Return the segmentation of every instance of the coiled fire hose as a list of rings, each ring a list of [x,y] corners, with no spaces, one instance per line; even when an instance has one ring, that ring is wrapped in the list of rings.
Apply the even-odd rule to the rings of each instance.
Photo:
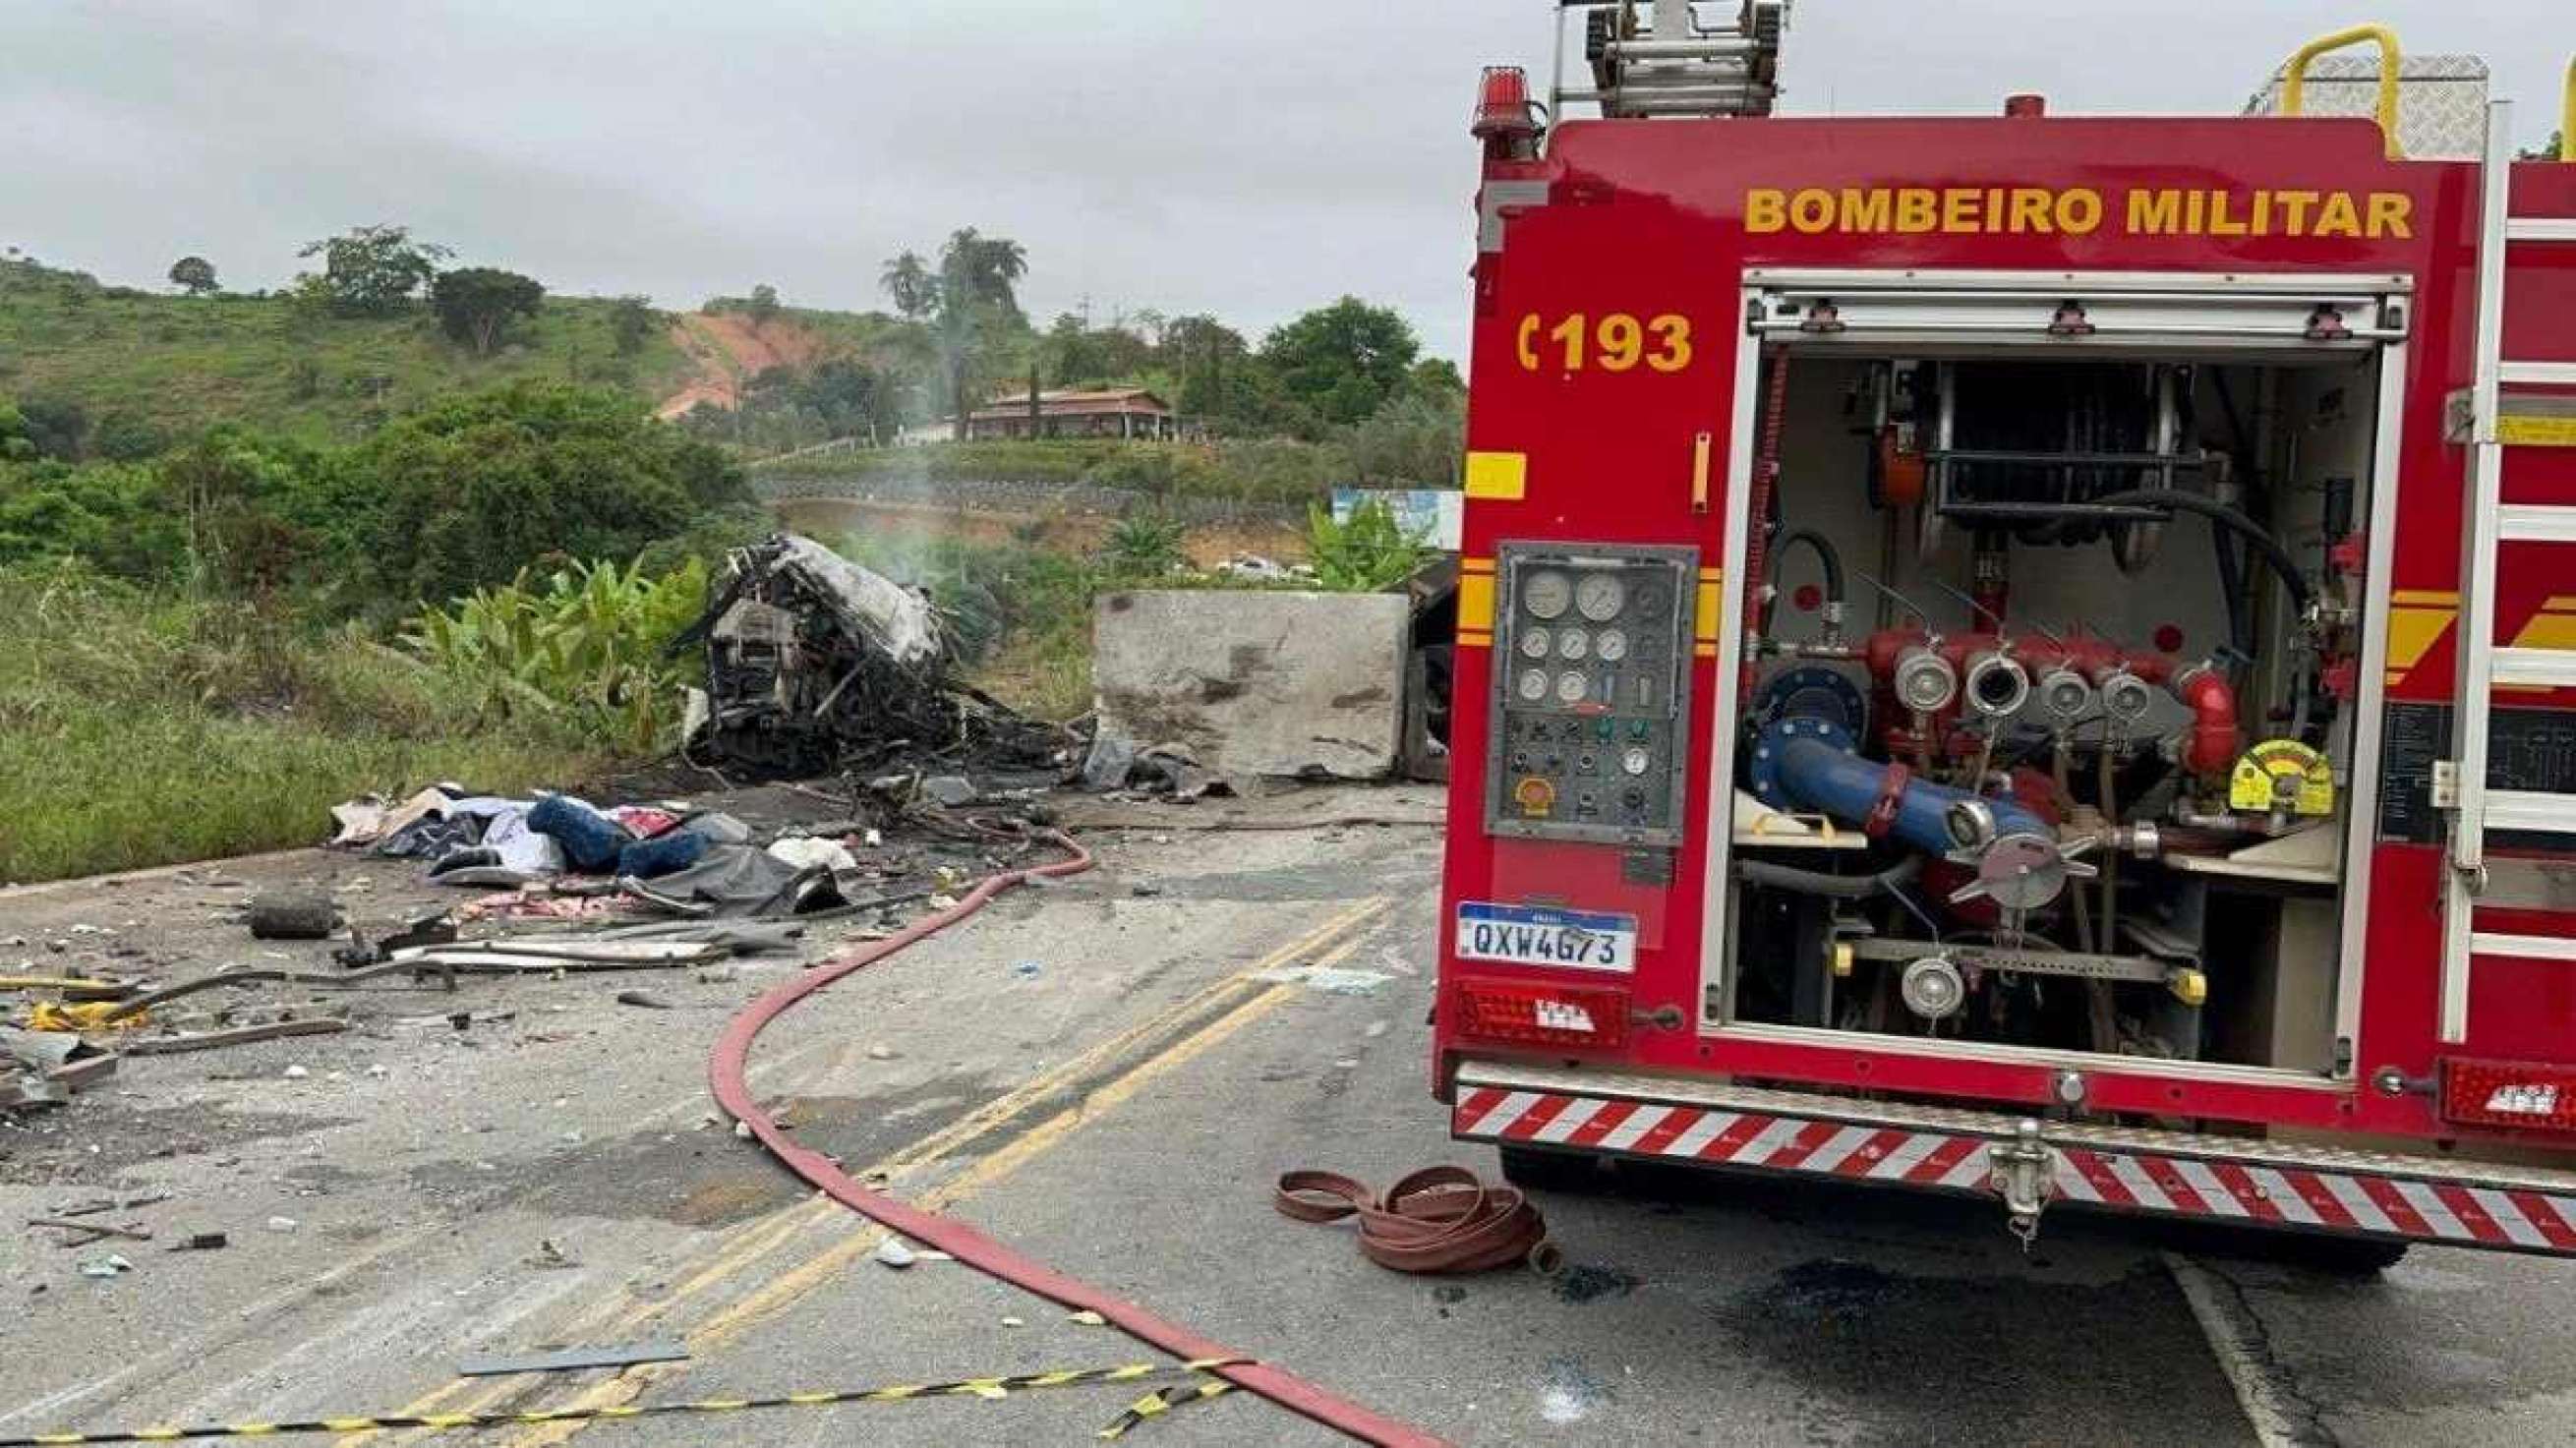
[[[1304,1170],[1282,1174],[1274,1193],[1274,1206],[1282,1215],[1308,1223],[1330,1223],[1357,1216],[1361,1251],[1370,1261],[1395,1271],[1422,1274],[1469,1273],[1525,1264],[1545,1274],[1561,1266],[1561,1253],[1547,1237],[1543,1218],[1518,1189],[1489,1185],[1464,1168],[1435,1165],[1400,1178],[1381,1199],[1355,1179],[1331,1172]]]
[[[971,1267],[1069,1308],[1092,1311],[1138,1340],[1187,1361],[1239,1359],[1244,1355],[1056,1269],[953,1219],[919,1209],[859,1184],[830,1158],[791,1139],[753,1097],[745,1077],[750,1048],[769,1023],[825,987],[945,929],[979,910],[996,895],[1033,877],[1060,878],[1091,869],[1093,857],[1068,835],[1048,829],[1035,837],[1067,852],[1070,858],[1057,863],[998,873],[982,880],[951,908],[921,918],[883,940],[868,942],[828,959],[800,977],[760,996],[729,1022],[709,1059],[710,1086],[721,1108],[747,1128],[782,1165],[835,1200],[904,1237],[949,1254]],[[1394,1420],[1276,1367],[1256,1362],[1236,1361],[1208,1369],[1218,1377],[1354,1439],[1395,1448],[1444,1448],[1442,1440],[1420,1428]]]

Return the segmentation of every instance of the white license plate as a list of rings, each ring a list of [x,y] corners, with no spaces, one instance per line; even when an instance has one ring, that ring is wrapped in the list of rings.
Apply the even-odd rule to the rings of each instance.
[[[1617,972],[1634,970],[1637,922],[1634,916],[1461,901],[1456,910],[1455,952],[1459,959]]]

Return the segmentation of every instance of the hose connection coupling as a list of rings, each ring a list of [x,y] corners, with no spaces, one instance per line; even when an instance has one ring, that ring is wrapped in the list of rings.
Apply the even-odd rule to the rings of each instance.
[[[2060,727],[2072,725],[2093,707],[2095,696],[2093,685],[2078,670],[2060,665],[2048,671],[2037,680],[2036,690],[2042,707]]]
[[[1968,704],[1977,713],[1990,719],[2002,719],[2017,714],[2030,699],[2032,688],[2030,677],[2023,665],[2002,648],[1976,654],[1969,660],[1965,675],[1965,693]]]
[[[2099,687],[2100,700],[2106,714],[2118,724],[2133,727],[2143,722],[2153,706],[2155,690],[2145,679],[2123,668],[2104,676]]]
[[[1958,694],[1959,678],[1953,666],[1930,644],[1916,644],[1899,653],[1891,675],[1893,689],[1900,703],[1910,711],[1926,715],[1935,714],[1949,706]]]

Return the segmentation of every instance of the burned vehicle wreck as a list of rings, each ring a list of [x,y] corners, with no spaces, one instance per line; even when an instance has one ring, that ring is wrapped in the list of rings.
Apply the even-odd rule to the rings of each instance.
[[[688,761],[739,776],[780,779],[936,764],[953,767],[968,762],[1022,771],[1060,762],[1064,731],[1024,717],[959,677],[950,621],[927,595],[850,561],[810,538],[783,532],[732,552],[711,585],[707,609],[668,646],[674,654],[703,642],[708,660],[704,699],[693,698],[683,752]]]

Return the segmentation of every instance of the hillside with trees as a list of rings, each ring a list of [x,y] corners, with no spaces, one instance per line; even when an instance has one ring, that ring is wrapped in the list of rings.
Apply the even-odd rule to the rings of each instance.
[[[291,287],[247,296],[224,288],[223,257],[179,255],[162,290],[114,286],[13,253],[0,260],[0,604],[17,626],[0,632],[0,882],[200,857],[305,840],[330,802],[449,777],[504,791],[587,780],[668,749],[695,662],[661,646],[702,605],[711,562],[777,525],[751,485],[762,459],[841,438],[825,465],[935,478],[1087,481],[1154,496],[1189,494],[1256,500],[1272,518],[1312,516],[1309,551],[1326,586],[1373,587],[1412,565],[1411,541],[1306,511],[1341,482],[1450,482],[1459,460],[1461,387],[1397,313],[1347,296],[1251,338],[1209,314],[1027,317],[1020,290],[1039,262],[1013,241],[967,229],[882,266],[888,310],[859,313],[801,307],[766,283],[674,315],[641,298],[585,298],[384,225],[313,241]],[[940,599],[982,681],[1002,696],[1060,718],[1087,705],[1089,604],[1101,590],[1190,577],[1181,524],[1152,505],[1087,535],[1014,528],[1008,538],[843,536],[834,544]],[[1029,388],[1150,387],[1188,419],[1184,439],[877,445]]]
[[[549,293],[537,280],[491,266],[440,271],[444,249],[413,243],[400,228],[364,228],[306,248],[319,267],[280,293],[222,291],[214,262],[183,256],[169,271],[174,294],[114,286],[15,254],[0,258],[0,393],[31,420],[48,455],[128,461],[148,457],[219,423],[245,424],[317,442],[348,441],[444,394],[513,381],[553,381],[657,397],[677,386],[689,363],[669,337],[670,320],[646,299],[573,297]]]

